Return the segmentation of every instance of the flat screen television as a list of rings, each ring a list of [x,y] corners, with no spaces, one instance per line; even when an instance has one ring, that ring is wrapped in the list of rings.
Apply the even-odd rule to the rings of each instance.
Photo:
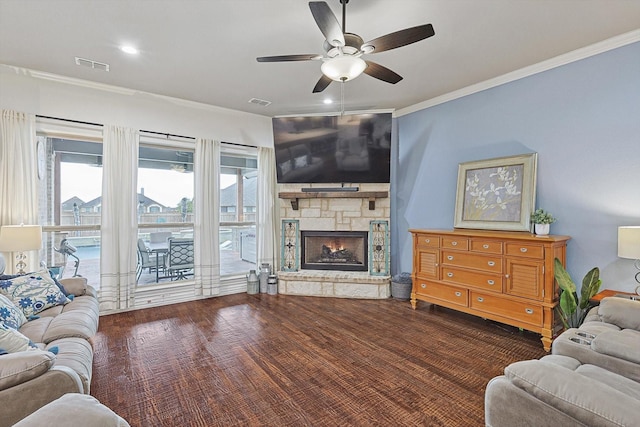
[[[286,117],[273,119],[274,141],[278,183],[389,183],[390,177],[391,137],[392,113],[370,113],[365,114],[334,116]]]

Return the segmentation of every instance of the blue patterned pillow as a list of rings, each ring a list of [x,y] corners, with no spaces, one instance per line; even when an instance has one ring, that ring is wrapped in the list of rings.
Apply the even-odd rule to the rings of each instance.
[[[0,350],[4,353],[12,353],[29,350],[34,350],[38,347],[28,338],[16,330],[0,323]]]
[[[46,269],[38,272],[8,280],[0,280],[0,292],[8,297],[19,308],[20,308],[26,317],[32,316],[48,308],[58,305],[70,303],[70,301],[60,290],[51,277]]]
[[[7,326],[17,330],[19,328],[24,324],[27,320],[24,314],[9,298],[4,295],[0,294],[0,322]]]

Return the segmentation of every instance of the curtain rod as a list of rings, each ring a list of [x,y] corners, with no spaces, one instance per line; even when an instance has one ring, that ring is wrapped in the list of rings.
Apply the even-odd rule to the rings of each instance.
[[[251,148],[259,148],[256,146],[250,145],[237,143],[225,142],[223,141],[220,143],[224,144],[238,146],[246,147]]]
[[[40,115],[36,115],[35,117],[37,118],[48,119],[56,120],[73,123],[80,124],[96,126],[103,127],[104,125],[102,124],[90,122],[74,120],[70,119],[65,119],[56,117]]]
[[[139,131],[142,132],[158,135],[164,136],[168,138],[171,137],[185,138],[186,139],[194,140],[197,138],[186,136],[173,134],[158,132],[142,130]],[[223,144],[253,148],[257,148],[257,146],[248,145],[246,144],[234,143],[222,141],[221,143]]]
[[[180,135],[167,133],[159,132],[144,130],[140,130],[140,132],[142,132],[157,135],[165,136],[166,138],[173,137],[195,140],[197,138],[193,137],[186,136]]]
[[[49,116],[40,115],[36,115],[36,118],[56,120],[73,123],[103,127],[105,126],[102,124],[90,122],[67,119]],[[142,132],[151,134],[164,136],[168,138],[171,137],[175,137],[193,140],[196,140],[196,138],[192,137],[174,134],[144,130],[139,130]],[[231,145],[252,148],[257,148],[257,146],[250,145],[237,143],[225,142],[224,141],[220,143]]]

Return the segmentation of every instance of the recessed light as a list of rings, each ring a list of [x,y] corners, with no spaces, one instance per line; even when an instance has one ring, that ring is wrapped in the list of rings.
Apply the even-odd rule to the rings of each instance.
[[[138,49],[135,48],[135,47],[128,45],[124,45],[120,47],[120,50],[128,54],[134,55],[139,53]]]
[[[327,98],[328,99],[324,99],[324,104],[332,104],[333,102],[332,100]]]

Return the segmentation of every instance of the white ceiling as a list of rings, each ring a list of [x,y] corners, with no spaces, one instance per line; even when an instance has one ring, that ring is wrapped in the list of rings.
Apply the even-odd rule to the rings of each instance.
[[[334,112],[339,110],[340,83],[332,83],[322,94],[313,94],[312,89],[320,76],[320,61],[276,63],[257,63],[256,56],[322,53],[323,38],[304,0],[0,0],[0,63],[80,79],[199,102],[267,116]],[[347,7],[347,30],[359,34],[365,41],[405,28],[431,22],[436,36],[395,50],[365,56],[403,76],[404,80],[394,86],[364,75],[344,85],[346,111],[377,109],[401,109],[455,91],[640,28],[640,0],[351,0]],[[110,64],[109,73],[75,65],[76,56]],[[138,56],[128,56],[117,49],[121,43],[131,43],[142,51]],[[335,15],[341,20],[340,0],[327,0]],[[252,97],[272,101],[265,107],[248,103]],[[326,106],[322,101],[328,96],[338,103]]]

